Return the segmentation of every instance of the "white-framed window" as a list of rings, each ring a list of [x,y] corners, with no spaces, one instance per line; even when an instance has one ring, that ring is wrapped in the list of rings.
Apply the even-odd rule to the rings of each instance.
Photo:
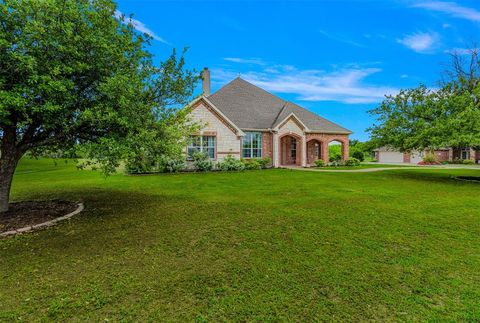
[[[462,148],[461,151],[461,159],[464,160],[469,160],[470,158],[470,148]]]
[[[242,157],[245,158],[258,158],[262,157],[262,133],[260,132],[246,132],[242,142]]]
[[[211,159],[215,159],[216,141],[216,136],[191,136],[189,144],[187,148],[187,159],[191,160],[194,153],[198,152],[202,152],[207,154]]]

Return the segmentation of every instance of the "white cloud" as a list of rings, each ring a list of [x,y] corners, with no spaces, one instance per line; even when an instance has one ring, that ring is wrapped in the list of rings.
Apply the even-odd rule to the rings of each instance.
[[[397,39],[397,42],[419,53],[427,53],[432,51],[437,44],[439,37],[437,33],[431,33],[419,32],[417,33],[409,34],[400,39]]]
[[[147,34],[151,36],[154,39],[161,42],[166,44],[171,45],[171,44],[161,37],[159,36],[145,25],[144,23],[136,19],[128,17],[125,16],[125,20],[127,23],[131,23],[135,29],[141,33]],[[115,17],[119,19],[124,15],[123,13],[117,10],[115,12]]]
[[[241,74],[242,78],[268,91],[279,93],[292,94],[296,95],[298,100],[309,101],[334,101],[353,104],[368,103],[376,103],[381,101],[386,94],[393,94],[398,92],[398,89],[390,87],[368,84],[365,83],[365,79],[374,74],[382,71],[378,68],[364,68],[356,66],[350,66],[337,69],[333,71],[313,70],[301,70],[289,65],[275,65],[278,66],[288,66],[288,70],[284,68],[281,73],[272,73],[272,70],[279,72],[279,70],[272,65],[272,67],[268,66],[260,71],[251,71]],[[212,79],[216,84],[223,85],[239,75],[237,71],[218,69],[212,69]]]
[[[418,8],[426,9],[427,10],[439,12],[447,14],[457,18],[460,18],[472,21],[480,22],[480,11],[476,10],[476,9],[463,6],[460,5],[455,2],[439,1],[422,1],[422,2],[414,4],[413,7]]]
[[[245,58],[231,57],[227,57],[223,60],[235,63],[244,64],[263,65],[265,65],[265,63],[262,59],[256,58]]]
[[[399,76],[403,79],[405,79],[409,77],[408,74],[403,74]]]

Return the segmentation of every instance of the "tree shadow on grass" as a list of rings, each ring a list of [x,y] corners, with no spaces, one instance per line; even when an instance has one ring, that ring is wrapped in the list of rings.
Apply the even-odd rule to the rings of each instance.
[[[466,184],[470,184],[467,182],[461,182],[455,179],[458,176],[467,176],[480,175],[480,172],[477,172],[465,170],[443,170],[430,170],[426,171],[410,170],[393,171],[388,173],[388,176],[398,179],[402,179],[425,182],[429,182],[433,183],[451,185]]]

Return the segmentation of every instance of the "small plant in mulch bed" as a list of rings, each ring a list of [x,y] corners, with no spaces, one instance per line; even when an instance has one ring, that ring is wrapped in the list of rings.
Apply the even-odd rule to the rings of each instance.
[[[437,161],[437,160],[436,156],[432,153],[428,153],[423,159],[422,161],[417,164],[420,165],[441,165],[441,163]]]

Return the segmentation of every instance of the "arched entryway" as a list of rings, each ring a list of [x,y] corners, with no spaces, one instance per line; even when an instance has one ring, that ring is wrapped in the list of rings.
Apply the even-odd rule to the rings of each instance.
[[[280,156],[279,160],[281,165],[290,166],[294,165],[298,166],[302,165],[301,159],[302,153],[301,148],[302,150],[302,141],[301,137],[293,134],[287,134],[280,137]]]
[[[342,140],[334,139],[328,143],[328,152],[329,160],[330,162],[335,161],[339,161],[343,160],[344,161],[348,159],[348,141],[347,143]]]
[[[322,159],[322,144],[319,140],[313,139],[307,142],[307,165],[313,165],[317,159]]]

